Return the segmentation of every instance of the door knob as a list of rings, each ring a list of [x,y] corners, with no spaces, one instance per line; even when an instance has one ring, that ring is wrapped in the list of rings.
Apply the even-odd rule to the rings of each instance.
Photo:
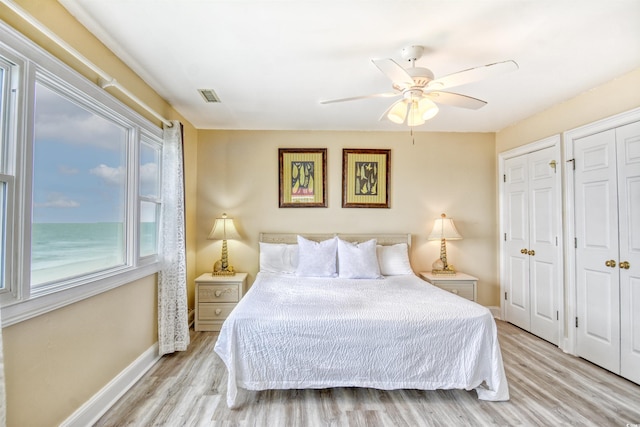
[[[533,256],[535,256],[535,250],[529,250],[528,253],[528,255]]]
[[[524,248],[519,251],[523,254],[527,254],[528,252],[529,251],[525,248]]]
[[[623,269],[629,269],[630,267],[630,266],[629,262],[625,261],[619,264],[619,267]]]
[[[616,266],[616,261],[614,260],[607,260],[605,263],[606,266],[608,267],[612,267],[612,268]]]

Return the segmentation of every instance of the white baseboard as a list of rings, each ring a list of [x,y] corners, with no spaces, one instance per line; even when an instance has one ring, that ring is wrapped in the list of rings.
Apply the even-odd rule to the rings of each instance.
[[[500,307],[496,306],[487,306],[487,307],[490,311],[492,315],[495,319],[500,319],[501,317],[501,311]]]
[[[80,407],[73,414],[60,424],[61,427],[82,427],[91,426],[127,391],[160,359],[158,352],[158,344],[156,343],[141,355],[114,378],[104,387]]]
[[[190,328],[194,327],[195,317],[195,309],[190,309],[188,313],[188,327]]]

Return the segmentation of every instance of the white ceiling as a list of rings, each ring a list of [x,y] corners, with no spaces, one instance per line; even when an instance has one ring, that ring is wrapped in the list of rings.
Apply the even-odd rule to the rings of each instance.
[[[494,132],[640,67],[640,0],[628,0],[222,0],[58,0],[191,123],[201,129],[358,130],[407,131],[407,126],[377,120],[394,99],[380,98],[322,105],[318,101],[391,91],[391,81],[370,62],[375,58],[391,58],[402,65],[401,48],[412,45],[424,45],[425,53],[416,65],[431,69],[437,77],[473,67],[511,59],[519,63],[520,70],[451,89],[456,92],[488,101],[488,105],[476,111],[441,105],[440,114],[415,130],[426,131]],[[222,103],[206,104],[197,89],[214,89]]]

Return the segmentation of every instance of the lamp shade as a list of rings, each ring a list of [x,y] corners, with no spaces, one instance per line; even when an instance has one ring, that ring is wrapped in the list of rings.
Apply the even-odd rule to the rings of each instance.
[[[227,217],[226,213],[220,218],[216,218],[212,229],[208,236],[208,239],[213,240],[236,240],[241,238],[235,226],[233,219]]]
[[[461,234],[457,230],[454,224],[453,219],[449,218],[443,213],[440,218],[436,219],[433,228],[427,240],[439,240],[443,239],[450,240],[461,240],[462,238]]]
[[[439,112],[439,108],[434,102],[427,98],[424,98],[419,101],[419,109],[421,116],[424,121],[429,120],[435,116]]]
[[[396,102],[391,108],[388,113],[387,118],[391,121],[398,124],[402,124],[404,122],[407,115],[407,105],[403,99]]]
[[[425,123],[425,121],[422,117],[420,110],[418,101],[414,100],[411,100],[407,117],[407,125],[411,127],[415,126],[419,126]]]

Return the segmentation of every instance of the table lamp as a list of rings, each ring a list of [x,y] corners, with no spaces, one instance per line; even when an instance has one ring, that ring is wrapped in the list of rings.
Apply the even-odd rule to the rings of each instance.
[[[236,240],[240,238],[240,236],[236,229],[232,218],[228,218],[226,213],[224,213],[221,218],[216,218],[212,229],[208,237],[209,240],[222,240],[222,252],[221,259],[216,261],[213,266],[212,275],[235,275],[234,268],[228,264],[228,255],[227,240]]]
[[[436,219],[432,230],[427,240],[440,240],[441,244],[440,249],[440,256],[432,265],[432,274],[455,274],[455,270],[453,266],[448,264],[446,252],[446,240],[461,240],[462,237],[455,227],[453,220],[449,218],[443,213],[440,218]]]

